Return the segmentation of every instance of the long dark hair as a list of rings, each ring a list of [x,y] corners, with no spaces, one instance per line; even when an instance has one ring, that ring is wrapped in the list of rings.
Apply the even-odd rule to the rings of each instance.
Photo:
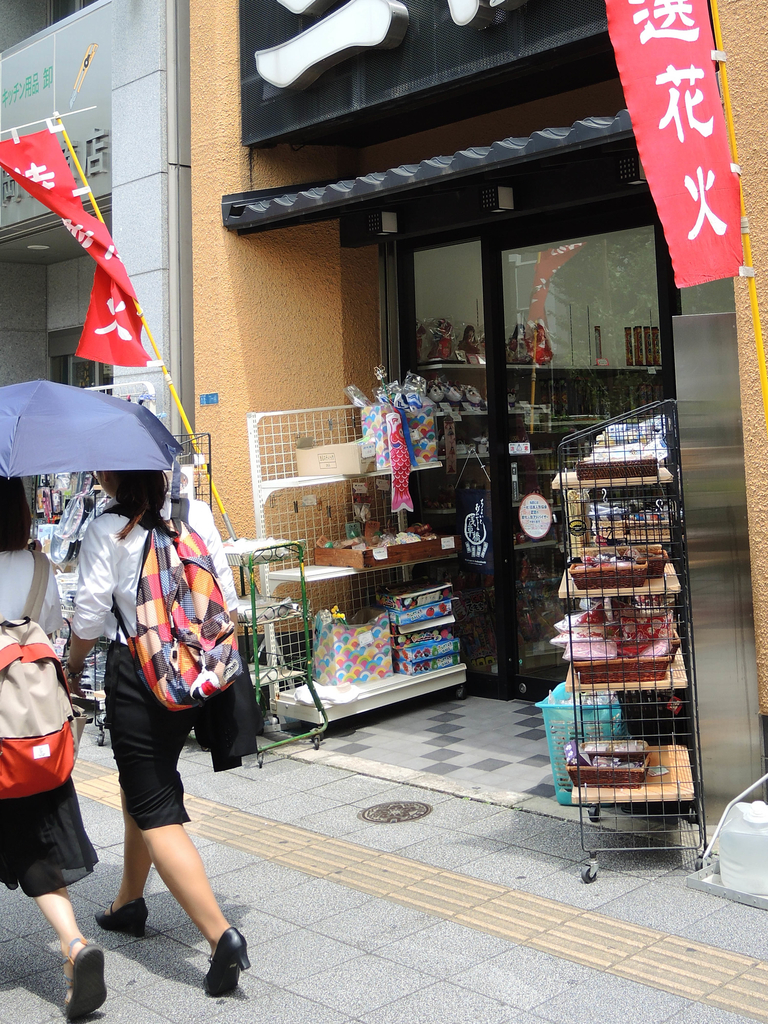
[[[12,551],[25,549],[30,539],[31,521],[31,513],[22,481],[20,477],[10,478],[0,477],[0,552]]]
[[[119,482],[115,494],[116,501],[130,518],[129,522],[117,535],[119,539],[125,539],[137,523],[147,514],[153,528],[165,528],[160,513],[166,500],[167,482],[164,472],[159,471],[123,471],[114,473]]]

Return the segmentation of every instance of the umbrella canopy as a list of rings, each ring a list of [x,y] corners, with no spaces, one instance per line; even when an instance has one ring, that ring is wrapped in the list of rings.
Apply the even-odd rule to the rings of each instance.
[[[57,472],[97,470],[165,470],[171,467],[174,457],[182,450],[180,445],[155,415],[142,406],[98,392],[42,380],[0,387],[0,476],[13,477]]]

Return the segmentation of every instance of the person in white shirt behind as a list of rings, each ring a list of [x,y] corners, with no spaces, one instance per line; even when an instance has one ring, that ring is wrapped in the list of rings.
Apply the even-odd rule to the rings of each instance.
[[[67,671],[70,678],[79,678],[86,655],[101,634],[112,637],[105,676],[108,725],[119,773],[125,827],[123,877],[118,894],[108,910],[95,916],[100,927],[143,936],[148,913],[143,894],[150,867],[153,863],[165,884],[211,945],[211,965],[205,981],[208,994],[217,995],[237,987],[240,971],[249,967],[245,937],[225,919],[211,888],[200,855],[183,827],[190,820],[184,806],[182,781],[177,769],[179,754],[202,709],[196,707],[172,711],[161,705],[139,675],[112,610],[114,605],[131,637],[136,635],[136,597],[148,528],[167,529],[162,513],[168,514],[166,477],[161,471],[99,472],[98,477],[105,492],[117,501],[120,511],[110,512],[109,507],[89,525],[81,546],[79,566],[80,575]],[[231,613],[236,607],[234,584],[211,516],[196,501],[190,510],[189,523],[210,545],[215,565],[222,565],[221,580]]]

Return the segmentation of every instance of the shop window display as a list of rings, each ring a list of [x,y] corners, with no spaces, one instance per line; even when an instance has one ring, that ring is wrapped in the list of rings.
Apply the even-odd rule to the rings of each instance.
[[[559,682],[563,668],[548,639],[561,612],[557,589],[563,570],[562,534],[550,485],[556,471],[556,447],[563,437],[586,426],[663,397],[654,232],[651,226],[500,250],[505,325],[488,332],[484,310],[481,243],[477,240],[415,251],[413,255],[415,332],[408,359],[427,380],[428,394],[437,407],[438,453],[445,469],[420,478],[418,516],[442,530],[454,524],[462,540],[461,557],[441,571],[453,581],[458,634],[467,666],[475,673],[497,674],[497,635],[515,633],[518,676]],[[477,557],[495,516],[511,531],[514,554],[514,580],[495,578],[492,557]],[[509,448],[510,493],[503,495],[503,508],[491,508],[491,452]],[[555,508],[554,517],[532,528],[520,518],[520,504],[531,494],[543,497],[537,509]],[[506,408],[489,417],[488,387],[505,376]],[[508,587],[506,606],[516,623],[497,622],[496,586]],[[487,521],[478,527],[478,508]]]

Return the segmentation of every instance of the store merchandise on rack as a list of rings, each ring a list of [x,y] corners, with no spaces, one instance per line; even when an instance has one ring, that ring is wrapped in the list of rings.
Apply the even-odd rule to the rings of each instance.
[[[677,849],[698,850],[704,842],[698,715],[676,403],[669,401],[653,404],[568,437],[559,446],[559,472],[552,485],[560,490],[566,533],[566,568],[558,591],[567,608],[550,642],[563,651],[567,692],[573,699],[574,728],[552,755],[562,756],[572,787],[570,800],[580,808],[582,844],[591,857],[581,876],[587,883],[596,877],[599,850]],[[597,737],[584,727],[596,695],[605,693],[620,712]]]
[[[248,427],[251,469],[258,538],[281,537],[306,543],[307,563],[304,570],[311,623],[316,624],[318,613],[339,606],[349,624],[360,625],[372,618],[365,611],[376,606],[376,594],[409,580],[414,566],[424,567],[457,556],[457,536],[434,529],[429,523],[408,523],[403,510],[393,508],[414,476],[441,467],[438,460],[418,446],[425,420],[406,431],[390,420],[398,442],[411,443],[414,457],[407,466],[398,452],[394,468],[380,455],[384,468],[376,468],[377,448],[382,453],[382,438],[364,432],[365,411],[378,403],[355,390],[359,405],[248,414]],[[393,670],[362,682],[351,700],[336,685],[328,697],[319,689],[330,721],[422,694],[464,686],[467,671],[461,662],[439,668],[419,671],[415,676]],[[294,560],[259,568],[259,592],[263,598],[297,598],[301,572]],[[276,716],[317,723],[321,720],[316,708],[298,699],[291,679],[278,679],[270,688],[270,712]],[[295,632],[287,627],[265,634],[265,656],[289,659],[300,644]],[[298,453],[317,453],[312,475],[300,474]],[[365,473],[358,468],[371,461],[374,467]],[[382,430],[386,416],[375,418]],[[423,404],[421,414],[428,419],[429,409]],[[388,426],[386,452],[390,451]]]

